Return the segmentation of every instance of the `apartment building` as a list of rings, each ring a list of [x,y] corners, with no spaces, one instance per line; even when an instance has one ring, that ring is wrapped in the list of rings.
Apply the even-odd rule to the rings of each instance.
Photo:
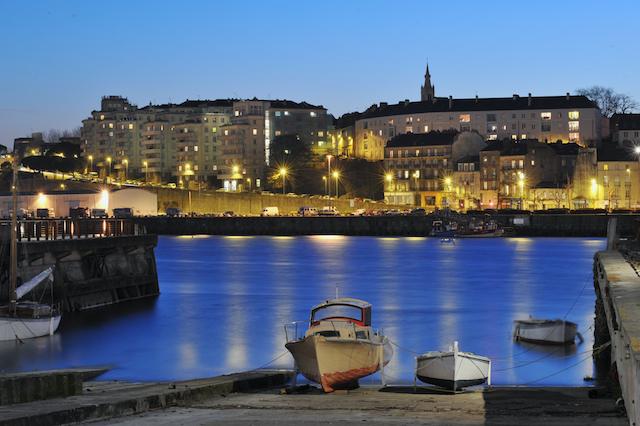
[[[420,205],[431,211],[437,208],[456,207],[456,188],[454,184],[454,168],[459,160],[465,157],[477,155],[486,144],[478,134],[469,132],[461,133],[454,131],[434,131],[420,134],[409,133],[397,135],[388,142],[385,148],[384,166],[386,171],[385,180],[385,202],[393,204]]]
[[[479,155],[469,155],[458,160],[453,171],[453,182],[456,201],[457,199],[456,209],[460,211],[465,211],[471,209],[481,209],[480,176],[480,164]]]
[[[632,147],[640,146],[640,114],[633,114],[629,113],[627,114],[614,114],[610,119],[610,129],[612,140],[620,146],[634,146]]]
[[[140,108],[120,96],[107,96],[102,99],[101,111],[93,111],[90,117],[83,121],[82,136],[84,153],[92,168],[104,175],[133,175],[155,181],[173,181],[186,186],[200,187],[203,182],[231,189],[240,189],[239,180],[245,187],[256,188],[261,186],[269,156],[269,143],[275,137],[286,134],[297,134],[302,142],[321,149],[327,145],[328,116],[324,107],[284,100],[234,100],[230,99],[208,100],[188,100],[180,104],[150,105]]]

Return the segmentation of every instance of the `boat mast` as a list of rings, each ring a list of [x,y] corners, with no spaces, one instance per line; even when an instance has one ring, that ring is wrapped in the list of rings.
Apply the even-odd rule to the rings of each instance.
[[[11,185],[12,199],[11,230],[10,237],[10,280],[9,295],[11,310],[15,312],[17,297],[16,293],[17,275],[17,195],[17,187],[18,165],[17,154],[14,148],[12,163],[12,187]]]

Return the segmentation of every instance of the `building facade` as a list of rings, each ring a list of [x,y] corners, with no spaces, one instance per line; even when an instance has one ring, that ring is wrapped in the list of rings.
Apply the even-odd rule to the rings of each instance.
[[[82,138],[84,155],[88,162],[88,167],[104,176],[135,176],[158,182],[174,181],[180,185],[200,188],[203,183],[228,188],[259,188],[262,184],[269,157],[269,145],[275,136],[288,134],[298,134],[302,143],[308,143],[314,149],[327,147],[328,115],[322,106],[283,100],[234,100],[230,99],[212,100],[188,100],[180,104],[150,105],[140,108],[120,96],[107,96],[102,99],[101,108],[83,121]]]
[[[610,119],[610,130],[613,141],[621,146],[640,146],[640,114],[614,114]]]

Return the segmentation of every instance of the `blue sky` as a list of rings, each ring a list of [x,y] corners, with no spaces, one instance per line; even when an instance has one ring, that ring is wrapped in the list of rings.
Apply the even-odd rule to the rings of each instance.
[[[139,105],[198,98],[249,97],[300,99],[326,106],[333,115],[365,108],[380,101],[396,102],[406,98],[417,100],[427,58],[438,96],[470,97],[509,96],[513,94],[556,95],[594,84],[609,86],[640,101],[640,38],[632,23],[640,18],[640,1],[599,2],[595,1],[383,1],[379,0],[273,1],[70,1],[1,0],[0,11],[0,143],[7,145],[15,138],[51,128],[65,129],[79,126],[92,109],[98,109],[101,95],[123,95]]]

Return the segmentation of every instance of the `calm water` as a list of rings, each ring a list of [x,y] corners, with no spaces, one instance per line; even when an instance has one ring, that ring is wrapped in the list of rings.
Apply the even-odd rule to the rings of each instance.
[[[590,357],[594,304],[591,269],[593,254],[604,247],[603,239],[514,238],[510,239],[460,240],[454,245],[427,238],[390,238],[323,236],[301,237],[211,237],[161,237],[156,253],[162,295],[157,299],[64,318],[59,332],[54,337],[31,340],[23,344],[0,342],[0,366],[7,371],[107,364],[114,368],[103,378],[139,380],[186,379],[258,368],[277,358],[270,366],[291,366],[291,358],[285,353],[283,323],[307,319],[310,306],[334,296],[337,285],[341,295],[361,298],[373,303],[373,322],[398,346],[386,372],[389,382],[411,382],[414,362],[414,353],[446,348],[454,340],[459,340],[461,349],[492,357],[494,384],[582,385],[584,376],[594,374]],[[564,317],[577,323],[586,341],[568,349],[546,348],[512,342],[512,320],[529,316]]]

